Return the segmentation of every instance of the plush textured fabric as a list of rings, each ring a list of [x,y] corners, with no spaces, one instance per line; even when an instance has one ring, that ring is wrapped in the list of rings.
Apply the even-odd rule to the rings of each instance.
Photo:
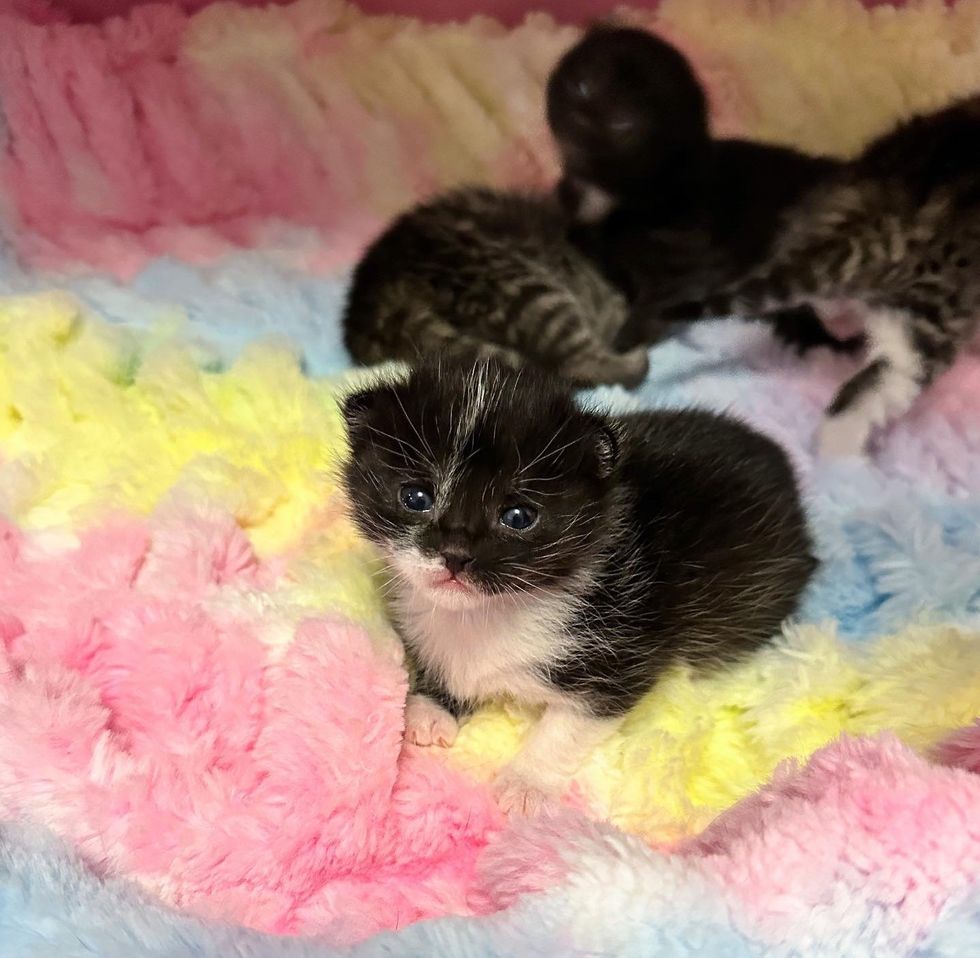
[[[96,954],[104,958],[240,955],[252,958],[377,958],[394,955],[452,958],[463,955],[569,958],[670,958],[689,955],[915,956],[921,958],[975,958],[980,948],[980,897],[975,883],[980,854],[976,807],[980,804],[980,777],[960,770],[931,767],[890,739],[844,740],[818,753],[802,771],[785,766],[766,789],[725,815],[697,840],[671,854],[650,850],[638,840],[570,813],[520,825],[504,832],[483,858],[475,886],[496,912],[484,918],[435,920],[344,949],[323,940],[276,938],[183,917],[148,901],[138,890],[117,880],[101,881],[46,833],[21,826],[0,827],[0,953],[73,958]]]
[[[195,261],[208,261],[231,248],[267,242],[285,258],[323,269],[346,260],[383,220],[419,194],[464,181],[542,181],[554,173],[554,158],[542,120],[541,78],[577,32],[540,14],[508,33],[488,18],[436,27],[398,19],[364,18],[342,0],[298,0],[286,6],[255,9],[220,2],[190,15],[183,4],[138,4],[129,17],[72,27],[40,24],[0,11],[0,96],[9,140],[0,170],[10,234],[18,252],[35,266],[93,265],[128,278],[154,255],[172,252]],[[684,47],[709,83],[719,132],[739,131],[824,152],[846,153],[911,109],[927,109],[980,85],[980,47],[967,40],[977,32],[977,3],[925,0],[898,11],[888,6],[867,9],[855,0],[761,4],[748,0],[664,0],[652,23]]]
[[[662,683],[580,773],[560,818],[507,829],[482,784],[515,749],[531,717],[500,706],[476,715],[446,758],[399,745],[406,680],[399,647],[384,619],[371,556],[351,531],[333,471],[343,444],[335,397],[353,382],[336,324],[350,255],[387,213],[421,192],[465,179],[536,180],[551,175],[550,155],[537,119],[543,73],[574,33],[536,17],[510,33],[486,21],[444,28],[366,18],[330,0],[305,0],[262,11],[218,3],[195,15],[155,4],[95,27],[0,21],[0,109],[2,113],[0,292],[20,294],[0,302],[0,818],[27,822],[0,831],[0,954],[253,955],[971,955],[980,921],[980,725],[980,355],[967,355],[861,463],[817,464],[811,439],[821,410],[850,364],[820,352],[800,361],[748,323],[707,323],[652,351],[650,379],[636,395],[602,389],[604,403],[730,408],[787,446],[803,477],[823,565],[797,621],[759,657],[710,679],[678,673]],[[843,153],[902,113],[980,85],[979,2],[869,12],[850,0],[798,5],[667,0],[654,24],[686,45],[711,85],[717,125]]]
[[[338,944],[427,915],[496,911],[508,895],[506,881],[482,887],[474,876],[484,846],[496,855],[500,822],[484,790],[418,750],[399,751],[405,675],[370,582],[371,559],[350,533],[329,469],[342,442],[333,398],[342,383],[304,378],[290,353],[259,346],[227,370],[200,368],[179,338],[148,344],[136,333],[88,318],[64,295],[8,300],[0,310],[3,375],[0,482],[8,515],[0,573],[4,667],[0,669],[0,815],[40,820],[71,840],[102,868],[130,876],[172,904],[272,931],[327,932]],[[679,675],[661,685],[582,771],[571,802],[659,845],[697,833],[721,811],[765,781],[781,758],[804,755],[840,734],[893,730],[913,746],[938,750],[969,768],[971,732],[950,733],[972,720],[980,700],[980,653],[974,603],[980,577],[974,510],[942,480],[917,491],[878,465],[878,482],[856,482],[868,467],[814,468],[805,452],[807,417],[799,412],[795,452],[804,466],[826,568],[810,592],[807,617],[768,652],[711,679]],[[450,764],[483,779],[513,750],[529,717],[488,708],[465,727]],[[730,377],[727,395],[764,397],[784,376],[776,356],[753,373]],[[948,609],[928,605],[931,551],[938,547],[947,578],[955,565],[961,587],[948,583]],[[693,366],[692,345],[677,343],[658,351],[679,370]],[[773,404],[760,401],[744,411],[778,434]],[[883,533],[900,513],[910,521],[906,537]],[[894,636],[873,639],[887,603]],[[685,401],[683,396],[650,387],[649,401]],[[858,567],[882,569],[856,586],[847,580]],[[947,538],[929,522],[942,514],[951,528]],[[838,639],[829,617],[850,626]],[[929,530],[921,554],[908,546]]]

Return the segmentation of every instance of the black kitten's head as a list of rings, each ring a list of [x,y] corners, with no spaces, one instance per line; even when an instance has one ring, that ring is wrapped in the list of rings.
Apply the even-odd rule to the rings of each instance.
[[[564,55],[551,74],[547,87],[547,118],[560,150],[566,175],[597,185],[613,195],[622,195],[679,163],[690,163],[695,152],[707,148],[709,141],[706,97],[687,59],[675,47],[643,30],[596,25]]]
[[[344,475],[353,515],[362,533],[380,547],[397,577],[434,604],[462,609],[507,595],[521,596],[564,589],[581,578],[600,550],[614,520],[614,490],[619,448],[614,429],[600,417],[580,410],[565,387],[530,369],[517,372],[487,363],[464,367],[434,363],[420,365],[405,381],[381,385],[350,396],[344,406],[351,448]]]

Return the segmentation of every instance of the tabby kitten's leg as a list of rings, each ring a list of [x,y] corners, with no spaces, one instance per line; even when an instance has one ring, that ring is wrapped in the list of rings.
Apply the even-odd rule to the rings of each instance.
[[[556,358],[555,370],[563,377],[581,387],[589,387],[611,384],[619,384],[630,389],[637,387],[645,380],[649,367],[647,348],[640,346],[624,353],[615,352],[596,336],[583,334],[571,340]]]
[[[840,388],[828,409],[817,441],[821,456],[831,458],[861,455],[873,429],[884,426],[908,411],[923,388],[950,365],[955,355],[955,346],[940,329],[912,311],[896,308],[877,308],[867,318],[867,329],[870,346],[867,365]]]
[[[527,365],[527,357],[515,350],[501,344],[466,333],[434,314],[428,314],[403,327],[401,338],[401,356],[410,362],[422,356],[438,353],[465,362],[493,359],[508,367],[516,369]]]
[[[645,379],[648,369],[647,350],[642,345],[620,354],[602,335],[614,336],[615,332],[598,312],[565,291],[552,289],[527,306],[523,314],[511,323],[514,334],[520,329],[525,340],[529,338],[529,330],[533,328],[534,336],[527,344],[528,353],[541,366],[554,371],[577,386],[586,387],[609,384],[620,384],[628,388],[635,388]]]

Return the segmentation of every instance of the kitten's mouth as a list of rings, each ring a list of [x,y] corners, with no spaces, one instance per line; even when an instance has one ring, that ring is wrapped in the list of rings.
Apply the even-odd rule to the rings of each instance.
[[[474,587],[451,573],[446,572],[438,575],[431,580],[431,587],[441,592],[466,594],[470,594],[476,591]]]

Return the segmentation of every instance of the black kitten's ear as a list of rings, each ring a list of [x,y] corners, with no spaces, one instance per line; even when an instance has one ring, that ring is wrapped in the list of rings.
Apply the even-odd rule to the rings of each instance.
[[[587,28],[587,33],[595,34],[610,33],[626,28],[630,26],[622,16],[614,12],[610,12],[601,17],[598,17],[590,21]]]
[[[369,388],[352,393],[345,398],[341,406],[341,412],[349,431],[356,428],[362,423],[364,418],[377,404],[381,391],[377,388]]]
[[[595,435],[595,449],[596,461],[600,478],[605,479],[612,475],[616,470],[621,459],[622,448],[618,429],[612,423],[603,423],[598,429]]]

